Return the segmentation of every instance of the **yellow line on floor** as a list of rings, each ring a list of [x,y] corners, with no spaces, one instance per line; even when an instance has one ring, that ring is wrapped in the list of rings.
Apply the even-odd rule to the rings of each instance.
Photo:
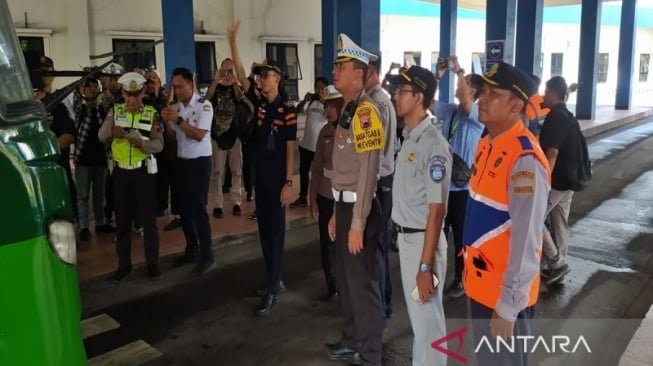
[[[162,355],[161,353],[142,340],[138,340],[118,348],[96,357],[89,360],[88,365],[91,366],[121,366],[125,365],[134,366],[140,365],[146,362]]]

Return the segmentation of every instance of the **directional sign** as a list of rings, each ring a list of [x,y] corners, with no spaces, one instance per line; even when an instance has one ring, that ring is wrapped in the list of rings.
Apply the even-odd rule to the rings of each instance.
[[[488,40],[486,43],[486,71],[494,64],[500,61],[504,61],[504,52],[505,40]]]

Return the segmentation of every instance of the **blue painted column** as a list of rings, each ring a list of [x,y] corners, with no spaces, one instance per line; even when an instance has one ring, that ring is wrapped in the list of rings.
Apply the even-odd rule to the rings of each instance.
[[[447,57],[456,53],[457,14],[458,0],[440,0],[440,48],[439,53],[440,57]],[[455,77],[449,72],[445,72],[438,88],[438,100],[447,103],[453,102],[454,90],[454,83]]]
[[[632,89],[634,62],[636,27],[636,0],[623,0],[621,11],[620,36],[618,66],[618,72],[615,109],[630,109],[632,93]]]
[[[366,50],[375,53],[380,53],[380,0],[336,0],[337,4],[336,8],[337,12],[337,22],[336,33],[346,33],[353,41]]]
[[[529,74],[532,74],[541,77],[542,73],[541,67],[542,61],[542,32],[543,10],[543,0],[518,0],[517,23],[515,55],[515,66]]]
[[[321,0],[322,14],[321,16],[322,20],[322,76],[326,77],[332,83],[332,76],[333,62],[335,58],[335,44],[337,35],[336,31],[337,25],[337,0]]]
[[[166,80],[169,81],[173,70],[178,67],[185,67],[194,72],[196,68],[193,17],[193,0],[161,0],[162,8],[163,30],[163,35],[165,39],[164,48],[166,75]]]
[[[487,2],[486,6],[486,69],[498,61],[504,61],[513,65],[514,54],[515,34],[516,12],[516,0],[493,0]],[[487,44],[489,41],[496,41],[503,42],[500,49],[488,49]]]
[[[598,69],[597,64],[597,57],[600,29],[601,7],[601,0],[582,0],[580,45],[578,78],[579,86],[577,98],[576,115],[577,119],[594,119],[596,107],[596,89],[597,73]]]

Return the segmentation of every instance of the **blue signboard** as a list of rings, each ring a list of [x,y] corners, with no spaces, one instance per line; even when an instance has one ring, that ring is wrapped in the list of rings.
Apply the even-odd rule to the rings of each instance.
[[[486,43],[486,70],[488,70],[496,63],[500,61],[504,61],[504,52],[505,40],[488,40]]]

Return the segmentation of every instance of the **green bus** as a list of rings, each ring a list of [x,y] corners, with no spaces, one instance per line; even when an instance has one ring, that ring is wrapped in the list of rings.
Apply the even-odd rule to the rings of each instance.
[[[0,366],[74,366],[87,364],[81,333],[81,305],[76,266],[76,247],[71,205],[65,172],[56,162],[60,152],[54,134],[50,131],[44,106],[34,99],[29,76],[17,38],[6,0],[0,0]]]

